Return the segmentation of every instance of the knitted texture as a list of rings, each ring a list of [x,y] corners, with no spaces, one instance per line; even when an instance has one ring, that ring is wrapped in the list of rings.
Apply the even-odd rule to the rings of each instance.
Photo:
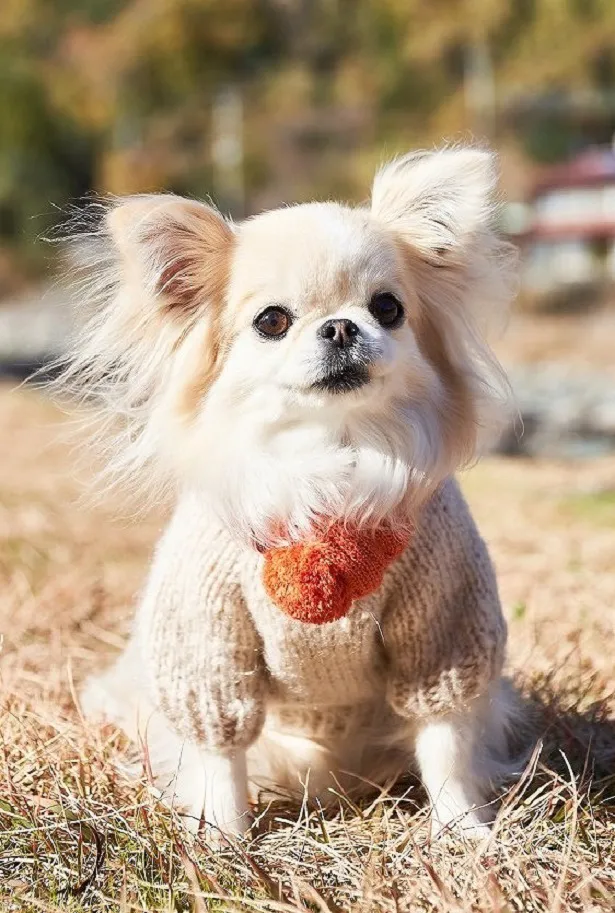
[[[178,733],[209,750],[228,750],[255,742],[267,716],[307,736],[325,738],[366,725],[366,720],[390,720],[393,727],[409,719],[432,716],[463,707],[487,692],[499,676],[504,658],[506,631],[490,559],[455,481],[449,479],[426,505],[408,546],[387,568],[376,591],[354,600],[345,616],[326,624],[306,624],[282,612],[269,595],[264,555],[239,547],[209,514],[195,495],[183,497],[157,551],[150,579],[137,615],[134,637],[150,696]]]
[[[260,732],[265,716],[266,680],[260,640],[242,597],[238,574],[238,556],[228,536],[204,518],[195,502],[185,501],[180,504],[157,550],[150,578],[136,620],[135,634],[148,686],[155,703],[172,723],[179,734],[198,744],[216,749],[251,744]]]
[[[403,552],[410,538],[386,528],[378,530],[350,530],[338,523],[329,528],[322,537],[311,543],[266,550],[264,556],[263,580],[266,592],[272,602],[294,619],[313,624],[329,623],[346,615],[355,600],[368,595],[379,587],[389,564]]]

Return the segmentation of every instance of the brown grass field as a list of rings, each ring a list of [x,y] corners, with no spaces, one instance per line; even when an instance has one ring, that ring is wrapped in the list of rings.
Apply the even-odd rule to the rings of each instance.
[[[80,716],[74,696],[84,675],[107,662],[126,637],[133,600],[144,578],[151,547],[161,527],[161,516],[131,521],[119,497],[93,506],[79,501],[85,479],[77,478],[76,459],[64,442],[67,420],[36,392],[0,387],[1,474],[0,500],[0,911],[181,911],[185,910],[374,911],[604,911],[615,907],[615,458],[568,464],[488,459],[464,477],[464,487],[495,558],[510,629],[510,673],[532,706],[538,745],[521,780],[507,793],[492,839],[478,847],[451,837],[429,843],[425,804],[415,783],[359,809],[340,796],[338,813],[325,817],[317,807],[264,809],[258,834],[249,842],[214,851],[184,832],[178,820],[154,801],[145,779],[139,784],[124,782],[117,765],[125,746],[117,732],[87,728]]]

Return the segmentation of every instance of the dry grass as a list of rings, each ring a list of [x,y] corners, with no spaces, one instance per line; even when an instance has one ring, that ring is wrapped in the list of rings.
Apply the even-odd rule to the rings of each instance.
[[[132,600],[143,579],[148,553],[161,525],[161,517],[132,523],[115,520],[123,505],[80,506],[73,459],[59,441],[63,418],[35,394],[0,389],[0,427],[4,444],[0,492],[0,628],[4,636],[1,660],[0,909],[8,911],[150,911],[222,909],[407,911],[429,910],[533,911],[608,910],[615,904],[615,679],[613,618],[615,601],[615,460],[572,466],[489,460],[466,477],[465,487],[496,558],[511,632],[511,671],[526,694],[535,696],[537,727],[545,740],[521,782],[509,794],[493,841],[477,848],[452,839],[428,844],[425,812],[416,785],[358,810],[341,798],[337,815],[326,818],[315,808],[269,810],[254,841],[214,853],[186,836],[172,815],[157,806],[144,784],[133,786],[122,781],[114,763],[124,747],[117,733],[87,730],[75,706],[74,686],[88,670],[105,663],[126,634]]]
[[[599,371],[614,375],[615,367],[612,352],[612,342],[615,331],[615,308],[612,303],[608,307],[571,314],[544,314],[526,313],[515,308],[505,332],[495,345],[498,355],[506,365],[541,363],[553,361],[567,364],[573,370]]]

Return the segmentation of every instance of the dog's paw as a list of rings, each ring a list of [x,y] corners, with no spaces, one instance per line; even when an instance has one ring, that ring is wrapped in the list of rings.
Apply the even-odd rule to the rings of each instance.
[[[109,687],[105,675],[93,675],[87,679],[79,694],[79,705],[85,719],[94,724],[101,724],[116,721],[121,714],[121,707],[117,697]]]
[[[200,832],[206,843],[211,849],[223,849],[239,839],[250,837],[253,824],[253,817],[250,811],[246,811],[243,815],[229,822],[221,823],[214,823],[204,819],[200,828]]]
[[[477,842],[487,839],[491,833],[491,824],[484,809],[470,809],[453,815],[446,809],[441,810],[436,807],[432,810],[431,821],[431,836],[432,840],[448,834],[453,834]]]
[[[253,824],[253,816],[251,810],[247,808],[241,813],[235,808],[224,813],[219,809],[215,810],[210,808],[203,813],[202,807],[195,808],[181,812],[180,817],[184,827],[195,836],[199,835],[210,849],[224,849],[238,839],[250,837]]]
[[[248,803],[247,782],[242,759],[210,756],[205,758],[205,792],[203,812],[204,828],[208,841],[223,845],[227,840],[243,836],[249,833],[252,823],[252,814]]]

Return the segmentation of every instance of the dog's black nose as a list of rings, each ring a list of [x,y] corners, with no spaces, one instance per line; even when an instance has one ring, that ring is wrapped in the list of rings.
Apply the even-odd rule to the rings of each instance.
[[[326,340],[330,341],[332,345],[340,349],[349,347],[353,345],[356,338],[360,333],[359,327],[352,321],[348,319],[330,319],[323,323],[318,330],[319,335]]]

